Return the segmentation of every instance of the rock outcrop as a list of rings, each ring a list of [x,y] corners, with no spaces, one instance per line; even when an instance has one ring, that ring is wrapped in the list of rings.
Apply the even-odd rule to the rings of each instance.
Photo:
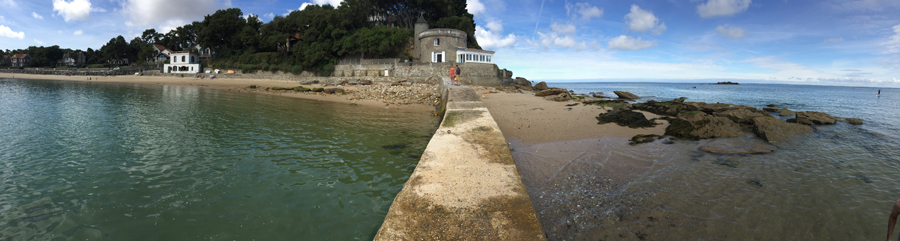
[[[597,124],[616,123],[621,126],[627,126],[633,128],[653,127],[657,124],[652,120],[648,120],[642,113],[633,111],[633,110],[625,108],[615,108],[611,110],[604,114],[600,114],[596,119],[600,122]]]
[[[783,108],[779,110],[779,116],[792,116],[796,115],[796,113],[792,111],[785,108]]]
[[[779,112],[779,109],[778,108],[768,107],[764,107],[763,110],[767,112]]]
[[[845,119],[840,120],[843,121],[853,125],[862,125],[864,121],[858,118],[847,118]]]
[[[615,94],[621,99],[635,100],[640,98],[640,97],[631,93],[623,91],[614,91],[614,95]]]
[[[544,90],[549,89],[546,83],[542,81],[537,84],[535,84],[532,88],[535,90],[540,91]]]
[[[753,124],[752,118],[759,117],[767,116],[767,113],[761,112],[754,108],[741,108],[739,107],[715,112],[714,115],[728,118],[734,122],[740,124],[744,124],[748,125]]]
[[[524,78],[520,77],[516,77],[515,81],[514,79],[514,84],[519,86],[523,86],[532,87],[532,86],[531,82]]]
[[[557,95],[553,95],[545,96],[544,99],[546,100],[550,100],[560,102],[564,102],[572,99],[571,95],[569,93],[565,92]]]
[[[826,113],[810,111],[804,112],[796,112],[796,118],[790,119],[789,118],[788,122],[801,124],[808,125],[831,125],[835,123],[837,119],[834,117]]]
[[[558,95],[562,93],[568,93],[568,91],[564,89],[558,88],[553,88],[551,89],[547,89],[534,94],[536,95],[535,96],[541,97],[554,95]]]
[[[709,115],[703,112],[697,111],[679,113],[676,118],[669,118],[670,125],[666,129],[665,135],[673,136],[678,138],[695,139],[704,139],[720,137],[736,137],[742,135],[741,127],[726,117],[720,117]]]
[[[798,134],[811,133],[814,131],[810,126],[786,122],[771,116],[766,116],[764,117],[759,117],[753,118],[753,131],[760,137],[769,142],[780,142]]]

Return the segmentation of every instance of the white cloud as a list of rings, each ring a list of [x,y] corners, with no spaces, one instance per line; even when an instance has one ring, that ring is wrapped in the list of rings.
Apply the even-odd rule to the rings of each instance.
[[[834,43],[846,41],[841,37],[837,38],[826,39],[821,43]]]
[[[720,25],[714,30],[721,35],[735,40],[740,39],[746,35],[746,33],[742,28],[729,26],[730,25],[726,24],[724,25]]]
[[[886,48],[883,54],[887,54],[900,53],[900,24],[899,24],[893,27],[893,32],[896,33],[892,36],[891,36],[889,40],[881,43],[881,45],[885,46]]]
[[[573,34],[576,32],[576,28],[574,25],[568,24],[564,24],[552,23],[550,27],[552,31],[558,34],[566,35]]]
[[[512,47],[515,43],[516,37],[514,34],[510,34],[503,38],[500,33],[502,30],[502,23],[498,22],[490,22],[486,25],[491,29],[485,29],[480,26],[476,26],[475,36],[477,40],[479,45],[484,49],[496,49],[506,47]]]
[[[624,17],[628,26],[631,31],[646,33],[648,31],[658,35],[665,31],[667,28],[664,23],[660,23],[659,19],[650,12],[642,9],[636,5],[632,5],[630,13],[629,13]]]
[[[40,41],[36,39],[33,39],[35,40],[33,41],[39,45],[43,45],[46,44],[42,41]]]
[[[0,5],[4,5],[10,7],[16,7],[17,5],[15,1],[11,0],[0,0]]]
[[[654,40],[650,41],[642,40],[640,37],[636,38],[628,37],[630,36],[621,35],[617,37],[612,39],[608,43],[608,49],[627,51],[641,50],[657,46],[657,42]]]
[[[604,10],[585,2],[581,2],[572,4],[566,1],[565,6],[567,13],[567,15],[573,18],[580,18],[583,20],[589,20],[592,18],[599,18],[603,16]]]
[[[560,47],[567,48],[572,48],[576,46],[576,41],[570,37],[566,36],[561,38],[557,37],[553,40],[553,44]]]
[[[697,12],[700,16],[704,18],[719,17],[732,16],[739,13],[746,11],[749,7],[751,0],[708,0],[708,1],[697,6]]]
[[[466,8],[470,14],[477,15],[484,12],[485,8],[484,4],[479,0],[466,0],[466,4],[467,4]]]
[[[24,32],[15,32],[8,27],[4,26],[5,25],[0,25],[0,36],[11,38],[25,39],[24,38],[25,35]]]
[[[308,3],[302,3],[300,7],[297,9],[301,11],[303,10],[307,7],[314,4],[310,3],[306,2]],[[288,13],[284,15],[287,15],[294,10],[288,10]]]
[[[86,20],[90,17],[90,12],[94,11],[98,11],[91,8],[91,2],[88,0],[72,0],[71,2],[66,0],[53,0],[53,10],[59,15],[63,16],[64,19],[67,23],[71,20]]]
[[[157,30],[163,33],[193,21],[200,21],[205,15],[214,13],[218,9],[227,5],[228,2],[222,3],[218,0],[194,0],[190,1],[174,0],[124,0],[121,12],[127,17],[126,25],[130,27],[158,27]]]
[[[32,12],[32,16],[36,19],[40,19],[43,20],[43,16],[40,15],[35,12]]]
[[[78,36],[79,36],[83,35],[83,31],[81,30],[78,30],[74,31],[73,35]]]
[[[263,14],[263,18],[264,17],[270,20],[274,19],[275,16],[274,13],[270,12],[271,13]]]

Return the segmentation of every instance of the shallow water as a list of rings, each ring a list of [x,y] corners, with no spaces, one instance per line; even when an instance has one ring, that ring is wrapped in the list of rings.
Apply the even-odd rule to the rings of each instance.
[[[0,83],[0,193],[0,240],[100,239],[111,240],[365,240],[373,238],[393,199],[413,171],[439,120],[426,113],[403,113],[342,104],[325,103],[266,95],[230,92],[189,87],[3,79]]]
[[[889,93],[900,94],[894,89],[884,89],[880,98],[875,95],[877,89],[866,88],[774,85],[706,86],[695,84],[661,84],[653,83],[619,84],[596,83],[592,84],[549,84],[582,92],[622,90],[658,100],[669,100],[684,96],[690,101],[721,102],[761,107],[775,102],[795,111],[823,111],[839,117],[861,117],[867,124],[855,126],[840,122],[832,126],[819,126],[815,132],[778,145],[775,153],[757,155],[715,154],[700,151],[699,147],[711,141],[677,141],[670,146],[661,141],[631,147],[623,137],[530,145],[512,141],[513,153],[545,230],[552,240],[713,240],[733,239],[750,240],[870,240],[884,238],[886,222],[893,201],[900,199],[900,179],[897,174],[900,163],[900,125],[897,99]],[[749,134],[727,140],[763,143],[761,139]]]

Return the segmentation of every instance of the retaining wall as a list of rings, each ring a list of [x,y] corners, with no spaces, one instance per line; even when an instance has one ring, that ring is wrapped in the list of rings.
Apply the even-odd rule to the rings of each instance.
[[[448,86],[449,76],[440,83],[446,99],[446,111],[441,125],[427,146],[414,172],[392,204],[383,223],[374,240],[547,240],[520,176],[507,143],[489,112],[473,89],[466,87]]]

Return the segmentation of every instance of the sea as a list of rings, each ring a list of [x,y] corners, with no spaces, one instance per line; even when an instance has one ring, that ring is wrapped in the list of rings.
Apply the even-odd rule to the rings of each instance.
[[[776,151],[768,154],[717,154],[701,151],[700,146],[713,142],[745,142],[768,145],[746,128],[744,136],[700,141],[688,140],[660,141],[632,146],[625,138],[608,138],[529,145],[509,139],[515,158],[543,227],[550,240],[873,240],[885,238],[888,218],[893,204],[900,196],[900,89],[892,88],[767,84],[720,85],[705,83],[551,82],[549,86],[569,89],[577,93],[601,92],[605,96],[615,96],[612,91],[627,91],[642,97],[639,102],[650,100],[667,101],[686,96],[688,102],[727,103],[762,108],[772,104],[795,111],[819,111],[841,118],[861,118],[865,124],[856,126],[841,122],[834,125],[814,126],[815,133],[797,136],[785,142],[774,144]],[[551,177],[538,180],[526,180],[541,170],[528,170],[530,166],[544,166],[556,161]]]
[[[241,93],[186,86],[10,79],[0,79],[0,240],[372,240],[380,226],[394,198],[411,174],[440,120],[429,113],[408,112],[250,93]]]

